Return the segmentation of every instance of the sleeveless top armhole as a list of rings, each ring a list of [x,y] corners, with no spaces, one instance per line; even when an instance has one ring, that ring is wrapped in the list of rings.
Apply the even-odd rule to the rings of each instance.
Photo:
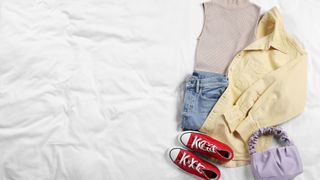
[[[213,5],[213,1],[210,1],[202,3],[203,13],[203,25],[200,33],[197,39],[199,40],[201,37],[203,35],[206,24],[208,13],[207,13],[212,5]]]

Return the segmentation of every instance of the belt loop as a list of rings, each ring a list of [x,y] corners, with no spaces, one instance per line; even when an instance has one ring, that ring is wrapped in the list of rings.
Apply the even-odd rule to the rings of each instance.
[[[186,89],[187,89],[189,81],[190,81],[191,77],[190,76],[186,78],[184,82],[185,88]]]
[[[198,78],[196,81],[196,93],[199,93],[200,87],[200,80]]]

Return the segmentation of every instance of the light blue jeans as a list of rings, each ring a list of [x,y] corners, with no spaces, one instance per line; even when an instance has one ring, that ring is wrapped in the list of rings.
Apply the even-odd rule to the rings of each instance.
[[[207,72],[195,71],[191,77],[187,78],[185,88],[183,108],[182,117],[182,121],[181,126],[183,130],[198,130],[200,129],[209,113],[220,97],[228,86],[228,81],[227,76],[223,74]]]

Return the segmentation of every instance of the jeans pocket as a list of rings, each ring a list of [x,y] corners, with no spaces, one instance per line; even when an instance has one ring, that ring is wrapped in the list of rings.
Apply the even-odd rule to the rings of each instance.
[[[203,88],[201,91],[200,96],[202,99],[209,100],[213,100],[217,101],[221,96],[225,90],[227,88],[220,86],[222,87],[210,88]]]
[[[213,107],[216,103],[223,93],[225,89],[225,87],[217,87],[219,88],[203,89],[201,91],[199,101],[199,109],[201,113],[205,113],[209,114],[209,113]]]

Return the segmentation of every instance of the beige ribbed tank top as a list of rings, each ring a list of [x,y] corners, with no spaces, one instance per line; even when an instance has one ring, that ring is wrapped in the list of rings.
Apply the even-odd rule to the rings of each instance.
[[[196,54],[195,67],[195,71],[205,71],[221,73],[226,73],[229,64],[237,53],[255,40],[255,31],[260,15],[260,8],[246,0],[211,0],[211,1],[204,3],[204,25],[200,36],[199,36]]]

